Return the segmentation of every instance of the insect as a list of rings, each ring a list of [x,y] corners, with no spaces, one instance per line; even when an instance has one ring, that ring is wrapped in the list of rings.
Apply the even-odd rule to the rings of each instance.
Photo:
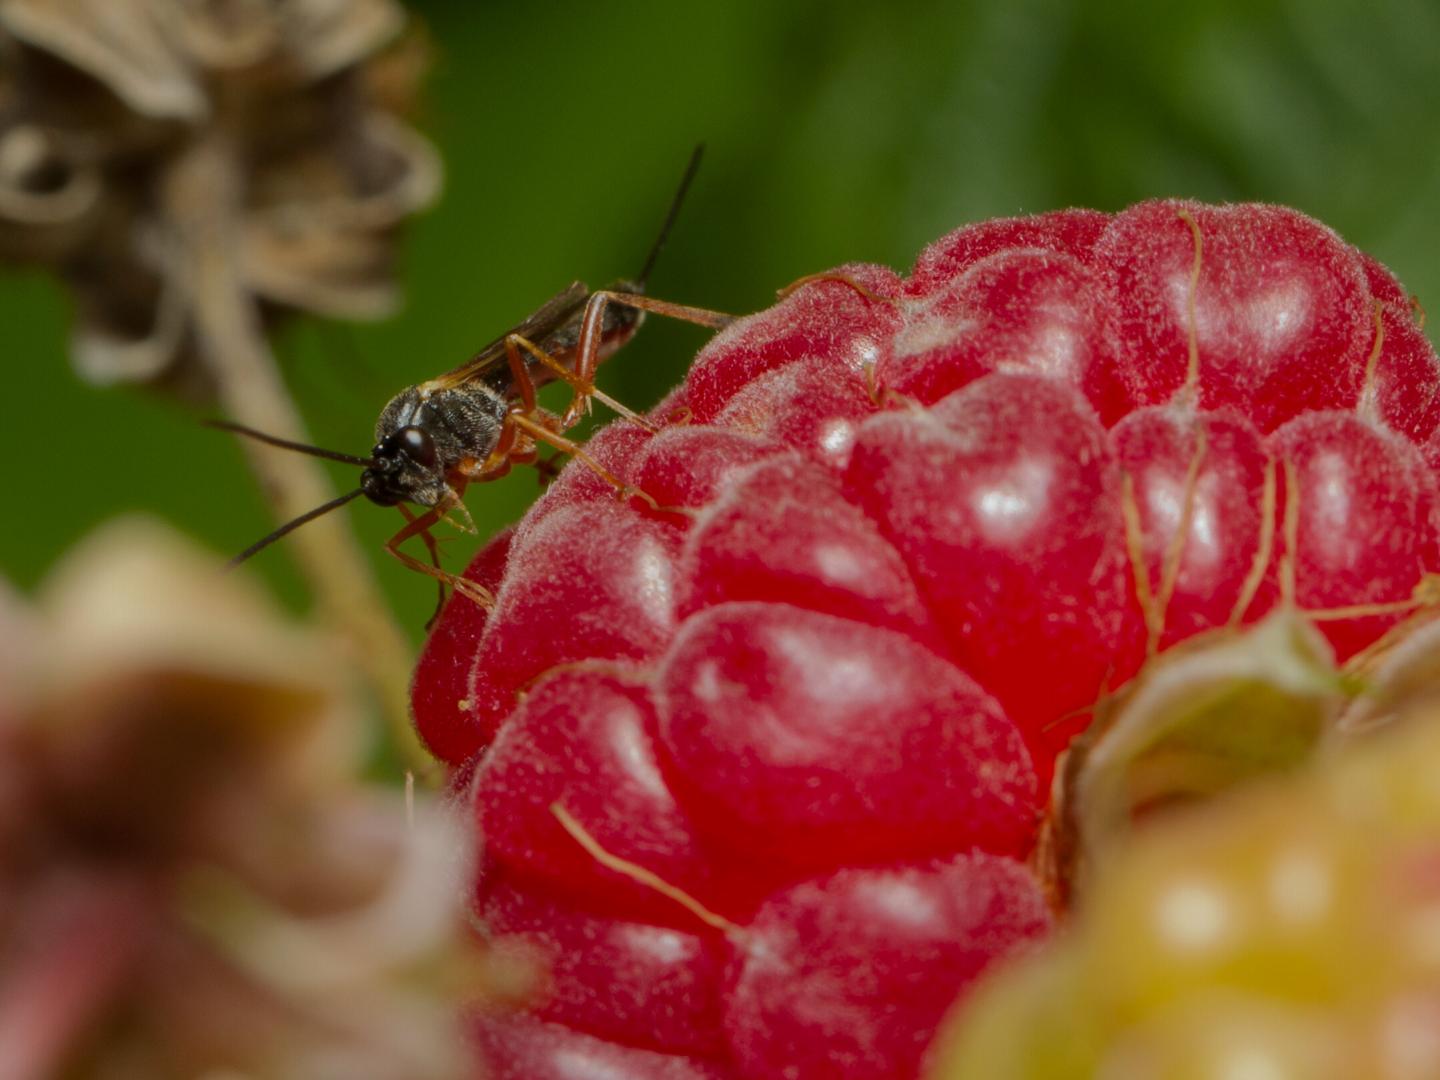
[[[362,467],[359,487],[292,519],[232,558],[234,567],[303,525],[363,495],[377,505],[398,507],[407,523],[385,543],[386,550],[408,567],[439,580],[442,603],[447,585],[488,608],[495,600],[486,588],[442,570],[431,529],[447,517],[469,533],[477,532],[461,499],[468,485],[497,478],[519,463],[533,463],[542,444],[576,456],[622,492],[632,490],[566,436],[596,398],[629,419],[648,428],[650,423],[594,387],[597,366],[628,341],[649,312],[719,330],[735,317],[706,309],[661,301],[645,295],[646,284],[699,165],[703,147],[695,147],[660,230],[638,275],[594,292],[578,280],[545,302],[538,310],[450,372],[402,390],[385,405],[377,421],[374,448],[366,458],[286,440],[229,421],[209,421],[208,425],[294,451]],[[536,389],[560,379],[573,389],[569,405],[559,415],[543,409],[536,402]],[[427,564],[399,547],[418,535],[431,556]],[[423,508],[415,514],[406,504]]]

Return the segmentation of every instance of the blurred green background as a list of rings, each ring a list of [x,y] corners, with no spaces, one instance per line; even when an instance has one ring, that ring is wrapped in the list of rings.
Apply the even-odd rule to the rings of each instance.
[[[704,139],[709,152],[692,197],[651,284],[655,295],[741,313],[767,305],[776,288],[805,273],[857,258],[906,267],[924,243],[969,220],[1077,205],[1114,209],[1158,194],[1286,202],[1319,217],[1390,265],[1410,289],[1440,308],[1440,6],[1429,0],[1082,4],[1064,1],[856,3],[735,0],[724,3],[536,4],[431,0],[411,5],[428,26],[437,57],[422,125],[440,146],[449,173],[442,203],[414,225],[406,251],[407,308],[385,325],[294,324],[277,342],[293,388],[318,443],[365,453],[377,409],[393,390],[452,366],[577,276],[595,285],[637,269],[693,142]],[[66,546],[104,517],[135,508],[157,512],[228,555],[271,527],[237,448],[178,408],[133,391],[93,390],[72,374],[66,354],[67,303],[54,283],[33,274],[0,279],[8,527],[0,531],[0,573],[30,586]],[[657,319],[603,371],[603,386],[630,405],[648,406],[680,377],[704,332]],[[349,510],[403,618],[417,638],[434,596],[429,583],[394,564],[379,549],[399,518],[363,503]],[[528,469],[467,498],[485,532],[517,516],[538,489]],[[304,592],[278,549],[255,563],[297,605]],[[448,563],[459,568],[476,546],[466,537],[448,544]]]

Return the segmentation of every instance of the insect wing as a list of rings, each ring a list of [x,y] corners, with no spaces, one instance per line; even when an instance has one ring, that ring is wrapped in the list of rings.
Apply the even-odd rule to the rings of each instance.
[[[466,384],[498,366],[506,364],[505,340],[512,335],[518,335],[534,342],[541,342],[580,313],[589,294],[589,289],[584,283],[577,281],[548,300],[523,321],[484,347],[462,365],[428,382],[425,387],[433,391],[453,388]]]

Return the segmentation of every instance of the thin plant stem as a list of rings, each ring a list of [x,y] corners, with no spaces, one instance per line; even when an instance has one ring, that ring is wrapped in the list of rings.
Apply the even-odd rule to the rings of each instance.
[[[242,281],[234,256],[241,203],[237,164],[224,132],[210,132],[175,162],[162,193],[173,234],[173,272],[187,291],[194,333],[215,384],[221,408],[232,420],[290,440],[309,442],[303,423],[281,377],[256,304]],[[342,511],[315,520],[288,538],[285,545],[308,581],[323,617],[341,629],[355,649],[388,723],[391,740],[402,763],[424,777],[433,777],[436,765],[417,740],[409,719],[410,647],[384,601],[370,568]],[[246,439],[244,450],[277,520],[286,521],[335,497],[334,487],[318,461]]]

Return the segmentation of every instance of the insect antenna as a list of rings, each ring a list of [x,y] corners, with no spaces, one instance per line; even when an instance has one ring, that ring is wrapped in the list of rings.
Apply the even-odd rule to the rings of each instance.
[[[361,457],[280,438],[230,421],[217,419],[206,419],[201,421],[202,426],[242,435],[278,447],[320,458],[360,466],[370,466],[376,463],[371,458]]]
[[[229,560],[226,565],[227,570],[234,569],[260,551],[307,523],[353,500],[363,493],[363,489],[357,488],[310,510],[285,523]]]
[[[644,292],[644,287],[674,224],[685,197],[699,167],[704,149],[704,143],[695,146],[660,230],[633,284],[640,287],[636,291]]]

